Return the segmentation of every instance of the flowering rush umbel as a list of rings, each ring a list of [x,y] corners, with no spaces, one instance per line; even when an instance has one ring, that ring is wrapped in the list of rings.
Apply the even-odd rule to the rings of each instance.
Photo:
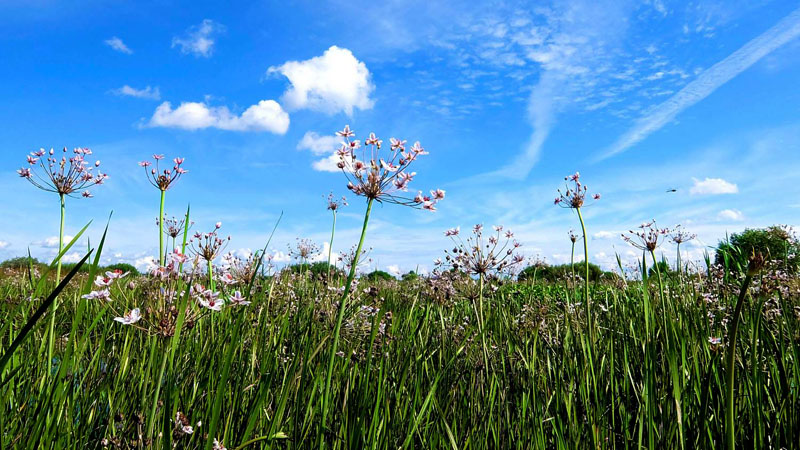
[[[428,154],[418,141],[408,148],[406,140],[390,138],[389,151],[385,150],[382,140],[373,133],[363,142],[352,139],[356,133],[347,126],[336,134],[345,139],[337,153],[340,159],[337,165],[348,179],[348,187],[354,194],[385,203],[393,203],[436,211],[435,204],[445,198],[445,191],[440,189],[431,190],[429,195],[425,195],[420,191],[412,197],[405,194],[416,173],[409,170],[410,165],[420,156]]]
[[[445,191],[440,189],[431,190],[429,195],[424,195],[420,190],[414,197],[407,194],[410,183],[417,173],[410,171],[410,166],[418,157],[427,153],[418,141],[407,148],[407,140],[390,138],[388,149],[384,148],[383,141],[371,132],[363,144],[354,138],[356,133],[347,125],[336,134],[344,139],[344,143],[336,152],[339,159],[337,166],[341,169],[348,181],[348,189],[356,195],[367,198],[367,203],[362,230],[342,295],[333,334],[333,341],[330,351],[323,395],[322,418],[321,427],[325,429],[328,410],[330,406],[330,389],[334,364],[345,310],[358,265],[358,259],[361,254],[373,202],[391,203],[435,211],[437,202],[445,198]]]
[[[436,265],[440,268],[449,267],[478,277],[499,277],[524,261],[524,256],[513,253],[522,245],[513,239],[514,235],[510,230],[504,230],[503,226],[493,226],[493,232],[485,236],[483,224],[477,224],[472,229],[472,235],[462,240],[459,227],[445,231],[445,235],[451,238],[456,246],[450,251],[446,251],[445,261],[437,260]]]
[[[564,178],[565,186],[565,190],[558,189],[558,195],[554,201],[555,205],[575,211],[580,221],[582,233],[584,252],[584,271],[585,275],[584,284],[584,297],[587,319],[587,327],[592,331],[591,322],[591,311],[589,293],[589,272],[588,245],[585,225],[580,208],[590,205],[586,203],[586,197],[588,194],[588,187],[580,182],[580,173],[577,172]],[[600,194],[596,193],[590,197],[596,201],[600,199]]]
[[[87,190],[96,185],[100,185],[109,177],[105,174],[98,171],[95,175],[92,170],[100,167],[100,160],[91,163],[85,158],[93,153],[89,148],[75,148],[69,156],[68,149],[64,147],[60,158],[56,156],[56,152],[52,148],[47,153],[43,148],[27,156],[28,167],[23,167],[17,171],[20,176],[26,179],[38,188],[50,192],[54,192],[64,196],[80,196],[88,198],[93,195]]]
[[[212,289],[214,288],[213,275],[213,262],[225,249],[232,237],[222,238],[218,235],[218,230],[222,227],[222,222],[217,222],[214,229],[210,232],[204,233],[196,232],[190,241],[191,248],[194,254],[207,262],[209,283]]]
[[[88,148],[75,148],[70,154],[65,146],[58,157],[52,147],[48,152],[42,148],[27,155],[28,167],[20,168],[17,173],[36,187],[44,191],[58,193],[60,200],[60,218],[58,252],[60,256],[64,246],[65,205],[65,197],[75,197],[80,196],[86,198],[93,197],[88,189],[104,183],[108,176],[103,173],[99,172],[100,160],[90,163],[87,159],[93,152]],[[58,305],[57,298],[53,304],[50,316],[48,351],[48,360],[52,360],[54,344],[54,329],[55,313]],[[60,281],[62,262],[59,255],[56,272],[56,281]],[[98,169],[97,173],[93,173],[93,169]]]
[[[158,219],[159,233],[159,264],[163,266],[165,262],[166,255],[164,253],[164,231],[163,227],[164,223],[164,213],[165,193],[181,176],[187,172],[182,166],[185,158],[177,157],[172,160],[173,165],[162,170],[160,162],[164,160],[164,155],[158,154],[152,155],[155,164],[149,161],[143,161],[138,164],[144,168],[148,180],[152,185],[160,190],[160,206]]]

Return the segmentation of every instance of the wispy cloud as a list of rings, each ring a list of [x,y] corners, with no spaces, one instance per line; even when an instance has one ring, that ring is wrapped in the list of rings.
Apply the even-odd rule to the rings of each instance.
[[[127,54],[131,54],[134,52],[118,37],[115,36],[111,38],[104,41],[104,43],[116,51]]]
[[[225,30],[224,26],[209,19],[205,19],[198,25],[188,28],[184,35],[172,38],[172,48],[178,47],[183,54],[191,54],[197,57],[203,57],[207,58],[212,55],[215,43],[215,36]]]
[[[148,86],[142,89],[137,89],[132,87],[128,85],[125,85],[120,88],[112,90],[111,92],[116,95],[121,96],[126,96],[145,99],[158,100],[161,98],[160,91],[158,87],[154,87]]]
[[[637,120],[633,127],[621,136],[600,159],[604,159],[620,153],[635,145],[674,119],[680,112],[704,99],[718,88],[751,66],[766,55],[800,35],[800,8],[795,10],[767,31],[749,42],[729,56],[703,72],[694,80],[665,102],[652,109],[650,113]]]

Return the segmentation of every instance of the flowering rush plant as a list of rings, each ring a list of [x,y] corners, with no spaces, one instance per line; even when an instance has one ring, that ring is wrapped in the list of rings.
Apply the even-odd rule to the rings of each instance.
[[[364,142],[352,139],[356,134],[347,126],[336,134],[345,139],[337,153],[340,159],[336,166],[341,169],[348,179],[348,187],[354,194],[381,202],[399,204],[434,211],[436,203],[445,198],[445,191],[440,189],[431,190],[429,195],[424,195],[421,190],[413,197],[404,194],[417,172],[409,172],[409,167],[419,156],[428,154],[417,140],[411,147],[406,148],[406,140],[391,138],[388,152],[384,149],[383,142],[372,132]]]
[[[561,189],[558,190],[559,195],[554,199],[554,204],[566,208],[577,209],[590,205],[585,203],[588,191],[588,187],[580,182],[580,172],[576,172],[573,174],[565,177],[565,189],[562,193]],[[600,199],[602,195],[595,193],[590,197],[595,201]]]
[[[43,149],[31,153],[26,157],[29,167],[18,169],[18,174],[36,187],[45,191],[58,193],[63,196],[75,196],[80,195],[87,198],[93,197],[88,189],[96,185],[101,185],[109,176],[98,171],[95,175],[92,169],[99,168],[100,164],[99,160],[91,164],[85,158],[93,153],[89,148],[75,148],[71,156],[67,157],[68,149],[64,146],[61,158],[56,157],[54,149],[50,149],[48,153]]]
[[[438,259],[435,263],[438,269],[450,268],[464,272],[474,276],[485,277],[498,277],[509,272],[514,268],[524,262],[524,256],[514,252],[522,245],[514,239],[514,234],[509,230],[504,230],[503,226],[493,226],[493,233],[484,234],[483,224],[477,224],[472,229],[472,235],[462,239],[459,228],[448,229],[445,233],[456,244],[452,251],[445,250],[445,260]]]

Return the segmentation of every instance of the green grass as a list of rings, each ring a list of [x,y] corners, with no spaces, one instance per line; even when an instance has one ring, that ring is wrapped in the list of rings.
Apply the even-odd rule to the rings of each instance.
[[[593,329],[587,329],[582,291],[574,299],[566,282],[505,283],[496,291],[487,288],[484,300],[485,336],[480,336],[472,305],[474,289],[462,278],[447,299],[424,278],[406,282],[362,280],[348,304],[333,372],[326,429],[320,430],[329,349],[340,295],[329,287],[343,285],[341,278],[330,281],[308,272],[256,279],[251,305],[207,313],[186,296],[170,314],[174,331],[166,336],[115,323],[113,314],[139,306],[145,319],[164,306],[152,297],[159,282],[144,277],[128,278],[112,287],[112,304],[79,298],[87,276],[79,274],[60,296],[55,316],[55,347],[53,361],[47,361],[47,317],[16,350],[0,378],[0,448],[40,449],[50,448],[128,448],[202,448],[216,436],[228,448],[314,448],[320,434],[330,449],[441,448],[445,449],[610,448],[721,448],[725,446],[725,347],[715,348],[707,338],[726,336],[726,313],[734,308],[739,280],[712,283],[693,276],[664,275],[664,299],[659,293],[658,280],[590,284]],[[800,442],[800,340],[797,297],[783,298],[776,292],[751,291],[742,313],[736,350],[736,436],[738,448],[796,448]],[[0,355],[4,353],[44,299],[28,300],[30,284],[24,273],[7,270],[0,277]],[[175,433],[174,417],[180,410],[192,423],[194,434]],[[220,409],[215,436],[206,436],[217,401]],[[486,365],[482,345],[484,337],[489,351]],[[230,364],[229,376],[222,382],[226,363]],[[705,301],[703,293],[716,296],[713,302]],[[51,280],[42,292],[55,287]]]

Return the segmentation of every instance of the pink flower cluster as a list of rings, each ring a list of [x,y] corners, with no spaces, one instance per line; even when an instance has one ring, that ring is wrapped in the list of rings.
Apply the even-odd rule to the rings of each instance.
[[[196,232],[190,242],[193,252],[208,262],[213,262],[224,250],[227,246],[231,238],[229,235],[226,239],[218,236],[218,231],[222,226],[221,222],[217,222],[213,231],[205,233]]]
[[[61,158],[57,158],[53,149],[46,152],[43,148],[26,156],[29,167],[19,169],[17,173],[37,187],[48,192],[55,192],[61,195],[72,196],[79,193],[84,197],[89,198],[93,196],[87,189],[93,186],[102,184],[108,178],[107,174],[101,173],[93,174],[92,170],[100,166],[100,161],[91,164],[86,160],[86,156],[91,155],[92,151],[87,148],[75,148],[71,156],[67,156],[68,149],[64,146]]]
[[[564,178],[566,187],[564,192],[558,190],[559,196],[554,199],[554,204],[565,208],[578,209],[585,206],[585,198],[587,194],[588,188],[580,182],[580,176],[579,172],[575,172],[575,173]],[[599,200],[601,196],[597,193],[592,195],[593,200]]]
[[[378,201],[416,207],[432,211],[436,210],[436,203],[445,198],[445,191],[440,189],[430,191],[430,195],[423,195],[421,191],[412,198],[401,194],[407,191],[410,183],[417,174],[408,170],[410,165],[419,156],[428,154],[418,141],[408,148],[406,140],[390,138],[390,150],[383,155],[383,141],[372,132],[362,145],[361,141],[351,139],[356,134],[347,126],[336,134],[344,139],[343,145],[337,151],[340,161],[336,164],[344,173],[348,180],[348,187],[354,194]]]
[[[449,268],[467,273],[471,275],[486,276],[498,276],[510,270],[524,262],[524,256],[514,252],[522,245],[513,239],[514,235],[510,230],[506,230],[501,226],[493,226],[494,232],[484,237],[483,224],[476,224],[472,230],[472,235],[461,240],[459,228],[448,229],[445,233],[456,244],[452,251],[445,251],[446,255],[445,260],[438,259],[435,263],[438,269]]]
[[[143,161],[138,164],[144,168],[150,182],[154,186],[163,191],[168,190],[173,183],[182,175],[188,172],[184,168],[183,170],[182,165],[185,159],[181,157],[177,157],[173,159],[173,165],[171,169],[160,170],[158,162],[164,159],[164,155],[154,154],[152,156],[155,161],[155,166],[148,170],[154,164],[149,161]]]
[[[663,228],[659,229],[656,224],[655,220],[641,224],[638,228],[638,230],[631,230],[626,234],[622,234],[622,239],[640,250],[654,251],[660,244],[664,237],[670,234],[671,230],[667,228]]]

